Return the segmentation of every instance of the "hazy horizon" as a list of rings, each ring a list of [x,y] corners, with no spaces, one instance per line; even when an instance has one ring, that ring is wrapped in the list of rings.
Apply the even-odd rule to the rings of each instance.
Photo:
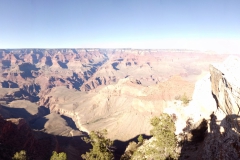
[[[99,1],[90,0],[86,1],[82,0],[74,0],[70,1],[58,0],[47,1],[27,0],[16,1],[12,0],[0,0],[0,9],[2,13],[0,16],[1,25],[0,26],[0,48],[6,49],[23,48],[121,48],[144,49],[185,49],[205,51],[214,51],[220,53],[240,53],[240,20],[240,1],[234,0],[226,1],[222,0],[216,1],[210,1],[206,0],[200,1],[191,1],[185,0],[181,1],[175,0],[170,1],[164,0],[152,0],[148,1],[138,0],[126,0],[120,1],[108,0]]]

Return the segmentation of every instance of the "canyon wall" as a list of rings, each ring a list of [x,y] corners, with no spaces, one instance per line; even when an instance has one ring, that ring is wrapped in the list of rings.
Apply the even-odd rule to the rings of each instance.
[[[219,108],[227,114],[227,115],[232,114],[239,114],[240,96],[240,73],[239,75],[240,67],[240,59],[237,57],[230,56],[225,62],[221,64],[210,65],[211,80],[212,88],[213,95],[214,95],[217,101]]]
[[[239,114],[240,96],[240,77],[238,73],[240,70],[240,60],[238,57],[230,56],[222,63],[215,64],[211,64],[209,68],[210,72],[210,81],[206,82],[211,84],[209,89],[211,89],[212,95],[208,94],[208,98],[202,95],[202,102],[203,100],[206,107],[209,103],[211,99],[215,99],[216,105],[215,109],[210,107],[204,108],[208,110],[208,116],[203,117],[208,120],[207,130],[204,134],[204,139],[200,142],[194,142],[190,141],[185,143],[181,150],[181,154],[180,159],[200,159],[213,160],[211,159],[225,160],[240,159],[240,130],[239,123],[240,118]],[[198,100],[200,97],[198,95]]]

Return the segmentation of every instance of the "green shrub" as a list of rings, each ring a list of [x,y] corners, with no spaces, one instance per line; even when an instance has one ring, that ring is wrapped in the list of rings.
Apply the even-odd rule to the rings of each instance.
[[[111,148],[113,143],[110,139],[106,138],[107,132],[108,131],[104,130],[102,131],[93,131],[89,134],[90,138],[84,138],[84,141],[91,144],[93,148],[89,150],[91,151],[89,152],[87,152],[81,156],[83,159],[90,160],[112,160],[114,157],[112,151],[111,153]]]
[[[129,143],[125,152],[121,157],[120,160],[130,160],[132,155],[133,155],[133,154],[137,149],[139,147],[137,143],[133,141]]]
[[[190,99],[186,94],[185,92],[180,98],[180,100],[184,103],[182,104],[187,105],[190,101]]]
[[[54,151],[53,150],[52,155],[50,159],[51,160],[67,160],[67,156],[66,153],[62,152],[60,153],[56,153],[58,152]]]
[[[27,159],[26,155],[26,151],[22,150],[20,152],[16,152],[12,158],[14,160],[26,160]]]
[[[138,137],[138,141],[139,143],[143,143],[144,139],[142,135],[139,135]]]
[[[176,153],[177,141],[175,134],[175,127],[174,122],[172,119],[172,117],[166,114],[163,114],[159,117],[161,118],[155,117],[151,120],[151,124],[153,128],[150,132],[153,137],[150,142],[147,143],[149,144],[143,144],[143,146],[138,149],[133,155],[132,159],[156,159],[160,160],[171,159],[176,159],[178,158],[178,154]]]

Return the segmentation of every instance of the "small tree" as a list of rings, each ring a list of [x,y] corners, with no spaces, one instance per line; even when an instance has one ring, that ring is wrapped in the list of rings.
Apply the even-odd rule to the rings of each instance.
[[[144,139],[142,135],[139,135],[138,137],[138,141],[139,143],[143,143]]]
[[[160,160],[171,159],[176,159],[178,158],[178,154],[176,153],[177,141],[175,134],[175,125],[173,120],[172,117],[167,114],[163,114],[159,117],[155,117],[151,120],[151,124],[153,128],[150,132],[153,137],[151,141],[147,144],[143,144],[143,146],[138,148],[138,150],[134,153],[132,158],[133,160],[138,159],[156,159]]]
[[[15,156],[11,158],[14,160],[26,160],[27,159],[26,155],[26,151],[22,150],[19,152],[17,152],[13,155]]]
[[[139,146],[136,142],[133,141],[129,143],[126,149],[124,154],[121,156],[120,160],[130,160],[132,155],[133,155],[133,154],[137,149]]]
[[[107,130],[102,130],[104,131],[93,131],[89,133],[90,138],[86,138],[86,136],[83,140],[88,143],[92,143],[90,144],[94,147],[91,149],[90,148],[90,152],[87,152],[81,156],[83,159],[90,160],[112,160],[114,157],[112,152],[111,149],[113,143],[110,139],[106,138],[107,132]]]
[[[184,93],[181,97],[181,99],[180,100],[184,103],[182,104],[187,105],[190,101],[189,97],[185,94],[187,93]]]
[[[53,150],[52,155],[50,159],[51,160],[67,160],[67,156],[66,153],[62,152],[60,153],[56,153],[58,152],[54,151]]]

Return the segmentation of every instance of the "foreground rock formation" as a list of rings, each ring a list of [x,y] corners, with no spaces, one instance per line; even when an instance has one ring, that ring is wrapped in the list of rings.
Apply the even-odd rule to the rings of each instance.
[[[26,150],[28,159],[40,159],[38,160],[46,159],[50,159],[51,155],[52,155],[52,151],[63,152],[67,153],[69,159],[80,159],[81,154],[85,153],[91,146],[87,144],[80,138],[86,136],[86,134],[70,128],[66,123],[65,119],[57,120],[60,118],[59,115],[49,115],[45,120],[45,127],[41,120],[41,119],[34,123],[35,125],[38,123],[37,128],[44,126],[39,130],[32,130],[29,125],[24,119],[18,118],[13,118],[4,120],[1,116],[0,119],[0,159],[11,159],[15,152],[19,152],[21,150]],[[57,125],[57,123],[61,122],[63,123]],[[54,119],[50,118],[53,117]]]
[[[240,76],[238,72],[240,68],[240,61],[238,57],[231,56],[222,64],[220,64],[210,65],[211,78],[212,86],[212,91],[217,101],[218,105],[222,111],[228,115],[231,114],[239,114],[240,112],[240,106],[239,108],[240,102]]]
[[[26,150],[28,154],[26,155],[31,159],[35,158],[38,159],[48,159],[51,155],[51,151],[55,146],[55,145],[50,136],[43,138],[36,138],[33,133],[24,119],[12,119],[4,120],[1,116],[0,119],[0,129],[1,127],[0,136],[0,159],[11,159],[14,153],[20,150]]]
[[[206,159],[213,159],[211,158],[220,159],[240,159],[240,143],[239,139],[240,133],[240,121],[239,116],[240,118],[239,107],[240,103],[239,99],[240,91],[239,93],[240,83],[239,84],[240,78],[238,72],[240,71],[240,67],[239,63],[240,61],[239,57],[230,56],[225,62],[221,64],[215,64],[210,66],[212,90],[215,99],[219,110],[221,110],[225,116],[222,120],[216,113],[216,115],[212,114],[210,124],[209,130],[210,134],[208,136],[205,141],[204,152],[205,156],[202,156]]]
[[[240,78],[237,73],[240,69],[240,64],[239,66],[240,58],[231,56],[221,64],[214,64],[210,65],[210,76],[207,76],[196,83],[192,101],[189,104],[184,110],[180,109],[176,106],[165,109],[165,112],[177,115],[176,132],[179,135],[185,134],[185,138],[183,139],[183,146],[181,146],[180,159],[205,159],[209,160],[216,159],[228,160],[235,159],[240,159],[240,143],[239,138],[240,134],[239,117],[239,104],[240,106],[239,97],[239,84]]]

